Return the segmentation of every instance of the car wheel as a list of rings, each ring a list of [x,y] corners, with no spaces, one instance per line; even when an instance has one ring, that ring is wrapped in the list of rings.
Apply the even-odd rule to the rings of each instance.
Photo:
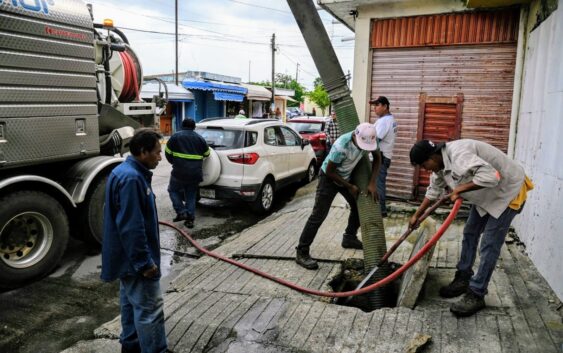
[[[10,194],[0,200],[0,288],[14,288],[22,285],[33,279],[45,276],[53,270],[65,251],[69,236],[69,229],[68,220],[65,211],[59,202],[52,197],[44,193],[35,191],[23,191]]]
[[[316,175],[316,166],[315,168],[316,162],[312,160],[307,169],[306,174],[303,180],[302,179],[303,184],[307,184],[313,181]]]
[[[274,183],[272,179],[268,178],[263,183],[261,187],[257,197],[252,206],[255,212],[262,214],[268,213],[271,209],[273,205],[275,192]]]

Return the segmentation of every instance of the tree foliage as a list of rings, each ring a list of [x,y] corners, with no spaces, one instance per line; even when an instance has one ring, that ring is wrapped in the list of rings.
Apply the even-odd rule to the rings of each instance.
[[[312,91],[307,94],[310,100],[318,106],[321,110],[324,117],[326,109],[331,104],[330,98],[322,83],[322,81],[319,76],[314,82],[315,87],[313,91]]]
[[[306,93],[305,88],[289,75],[278,73],[275,78],[275,87],[278,88],[290,89],[295,91],[293,98],[298,102],[288,102],[288,106],[297,106],[304,101],[304,97]],[[261,81],[259,82],[251,82],[251,84],[262,86],[269,88],[271,88],[271,81]]]

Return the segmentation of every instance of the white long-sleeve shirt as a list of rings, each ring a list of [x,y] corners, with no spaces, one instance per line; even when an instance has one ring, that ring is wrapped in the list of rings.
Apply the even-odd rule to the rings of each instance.
[[[393,115],[388,114],[377,119],[375,123],[376,131],[380,149],[384,156],[389,159],[392,159],[393,155],[393,151],[397,129],[397,124],[394,119]]]
[[[456,186],[473,181],[476,184],[483,187],[482,189],[466,192],[460,196],[477,206],[478,213],[482,216],[488,213],[495,218],[499,217],[506,209],[510,203],[518,194],[524,182],[525,176],[524,169],[515,161],[507,157],[502,151],[484,142],[468,139],[462,139],[446,143],[445,147],[441,149],[444,165],[444,169],[431,174],[430,183],[426,193],[426,199],[435,200],[444,192],[444,188],[448,186],[453,190]]]

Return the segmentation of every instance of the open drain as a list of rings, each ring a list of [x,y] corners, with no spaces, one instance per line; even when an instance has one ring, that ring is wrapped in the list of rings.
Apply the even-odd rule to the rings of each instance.
[[[342,264],[341,271],[328,283],[334,292],[354,291],[366,275],[364,268],[364,263],[363,259],[351,258],[345,260]],[[383,299],[383,304],[381,307],[372,309],[369,299],[369,293],[352,297],[342,298],[332,298],[333,304],[355,307],[367,312],[384,307],[396,307],[397,299],[401,283],[399,279],[389,284],[378,289],[382,293]],[[377,270],[379,275],[385,275],[396,270],[401,265],[391,262],[389,262]],[[363,286],[369,285],[369,283]]]

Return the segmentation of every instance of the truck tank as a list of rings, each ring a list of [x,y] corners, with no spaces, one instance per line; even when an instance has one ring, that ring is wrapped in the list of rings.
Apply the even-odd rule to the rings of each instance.
[[[107,177],[111,170],[122,161],[121,155],[128,150],[128,140],[139,126],[158,127],[156,104],[140,101],[138,93],[142,83],[142,72],[140,63],[124,34],[111,24],[94,25],[90,7],[78,0],[0,0],[0,288],[13,288],[47,275],[56,267],[66,248],[69,234],[83,240],[94,247],[99,247],[103,234],[103,202]]]
[[[47,1],[35,1],[36,6],[27,5],[22,1],[0,1],[0,167],[4,169],[40,163],[95,155],[99,153],[98,105],[93,23],[87,7],[80,1],[60,0],[50,5]]]

